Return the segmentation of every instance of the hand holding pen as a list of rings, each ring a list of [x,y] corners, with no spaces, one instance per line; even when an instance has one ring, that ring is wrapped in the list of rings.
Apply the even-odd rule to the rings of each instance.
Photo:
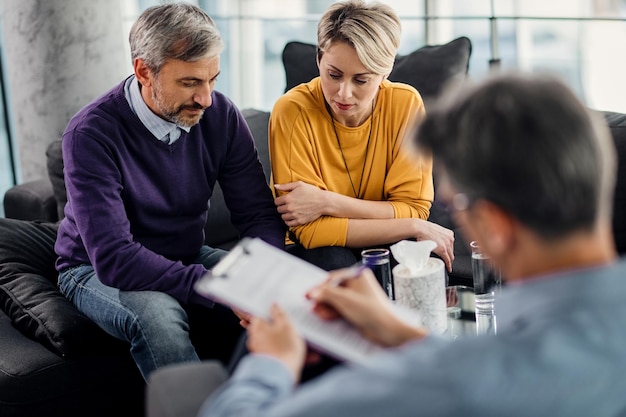
[[[308,292],[307,297],[314,302],[314,311],[321,319],[330,320],[340,317],[351,323],[367,338],[383,346],[396,346],[412,339],[423,337],[426,333],[424,329],[418,329],[410,326],[399,318],[393,310],[393,305],[369,268],[361,266],[354,267],[333,271],[329,274],[328,280]]]
[[[341,286],[351,280],[360,278],[365,270],[367,269],[367,266],[360,264],[344,269],[346,270],[335,271],[335,273],[331,272],[331,276],[329,280],[329,284],[334,287]]]
[[[324,282],[313,288],[307,294],[307,298],[314,302],[313,311],[321,318],[325,320],[332,320],[344,316],[341,306],[336,304],[340,304],[343,297],[358,297],[360,293],[365,292],[363,287],[366,283],[362,282],[367,274],[372,275],[366,266],[362,265],[356,265],[351,267],[332,271],[329,273],[328,277]]]

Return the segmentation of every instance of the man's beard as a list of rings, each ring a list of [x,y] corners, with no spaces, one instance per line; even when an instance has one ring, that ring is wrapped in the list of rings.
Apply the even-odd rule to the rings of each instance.
[[[176,108],[171,108],[162,100],[161,87],[159,81],[155,80],[152,91],[152,98],[162,118],[179,126],[187,128],[194,126],[199,122],[204,113],[204,111],[202,113],[190,116],[184,116],[183,111],[190,108],[204,110],[203,106],[197,103],[182,105]]]

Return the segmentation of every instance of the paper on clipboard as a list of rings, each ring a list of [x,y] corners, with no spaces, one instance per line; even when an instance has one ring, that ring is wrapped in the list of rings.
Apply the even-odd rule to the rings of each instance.
[[[204,296],[259,317],[268,317],[271,305],[276,302],[284,309],[302,336],[313,346],[341,360],[361,363],[366,361],[369,356],[384,349],[362,337],[351,324],[342,319],[327,321],[319,319],[312,311],[312,304],[305,296],[306,292],[326,278],[328,273],[322,269],[308,263],[257,238],[245,238],[237,245],[204,277],[196,285],[196,290]]]

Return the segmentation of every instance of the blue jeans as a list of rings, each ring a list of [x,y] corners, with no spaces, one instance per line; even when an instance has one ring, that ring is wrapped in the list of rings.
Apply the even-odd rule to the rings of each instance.
[[[83,313],[110,335],[130,343],[130,352],[145,380],[153,370],[168,364],[200,360],[190,339],[189,333],[190,327],[187,313],[177,300],[167,294],[156,291],[124,291],[102,284],[91,265],[82,265],[62,271],[59,276],[59,287],[61,292]],[[228,252],[223,250],[203,246],[194,262],[202,264],[209,270]]]

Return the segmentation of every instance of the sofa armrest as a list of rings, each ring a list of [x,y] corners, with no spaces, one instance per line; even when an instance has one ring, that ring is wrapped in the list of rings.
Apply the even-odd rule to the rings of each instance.
[[[10,218],[24,220],[41,220],[55,223],[58,219],[57,206],[51,183],[48,179],[40,179],[23,183],[12,187],[5,194],[3,203],[4,207],[5,217]]]

